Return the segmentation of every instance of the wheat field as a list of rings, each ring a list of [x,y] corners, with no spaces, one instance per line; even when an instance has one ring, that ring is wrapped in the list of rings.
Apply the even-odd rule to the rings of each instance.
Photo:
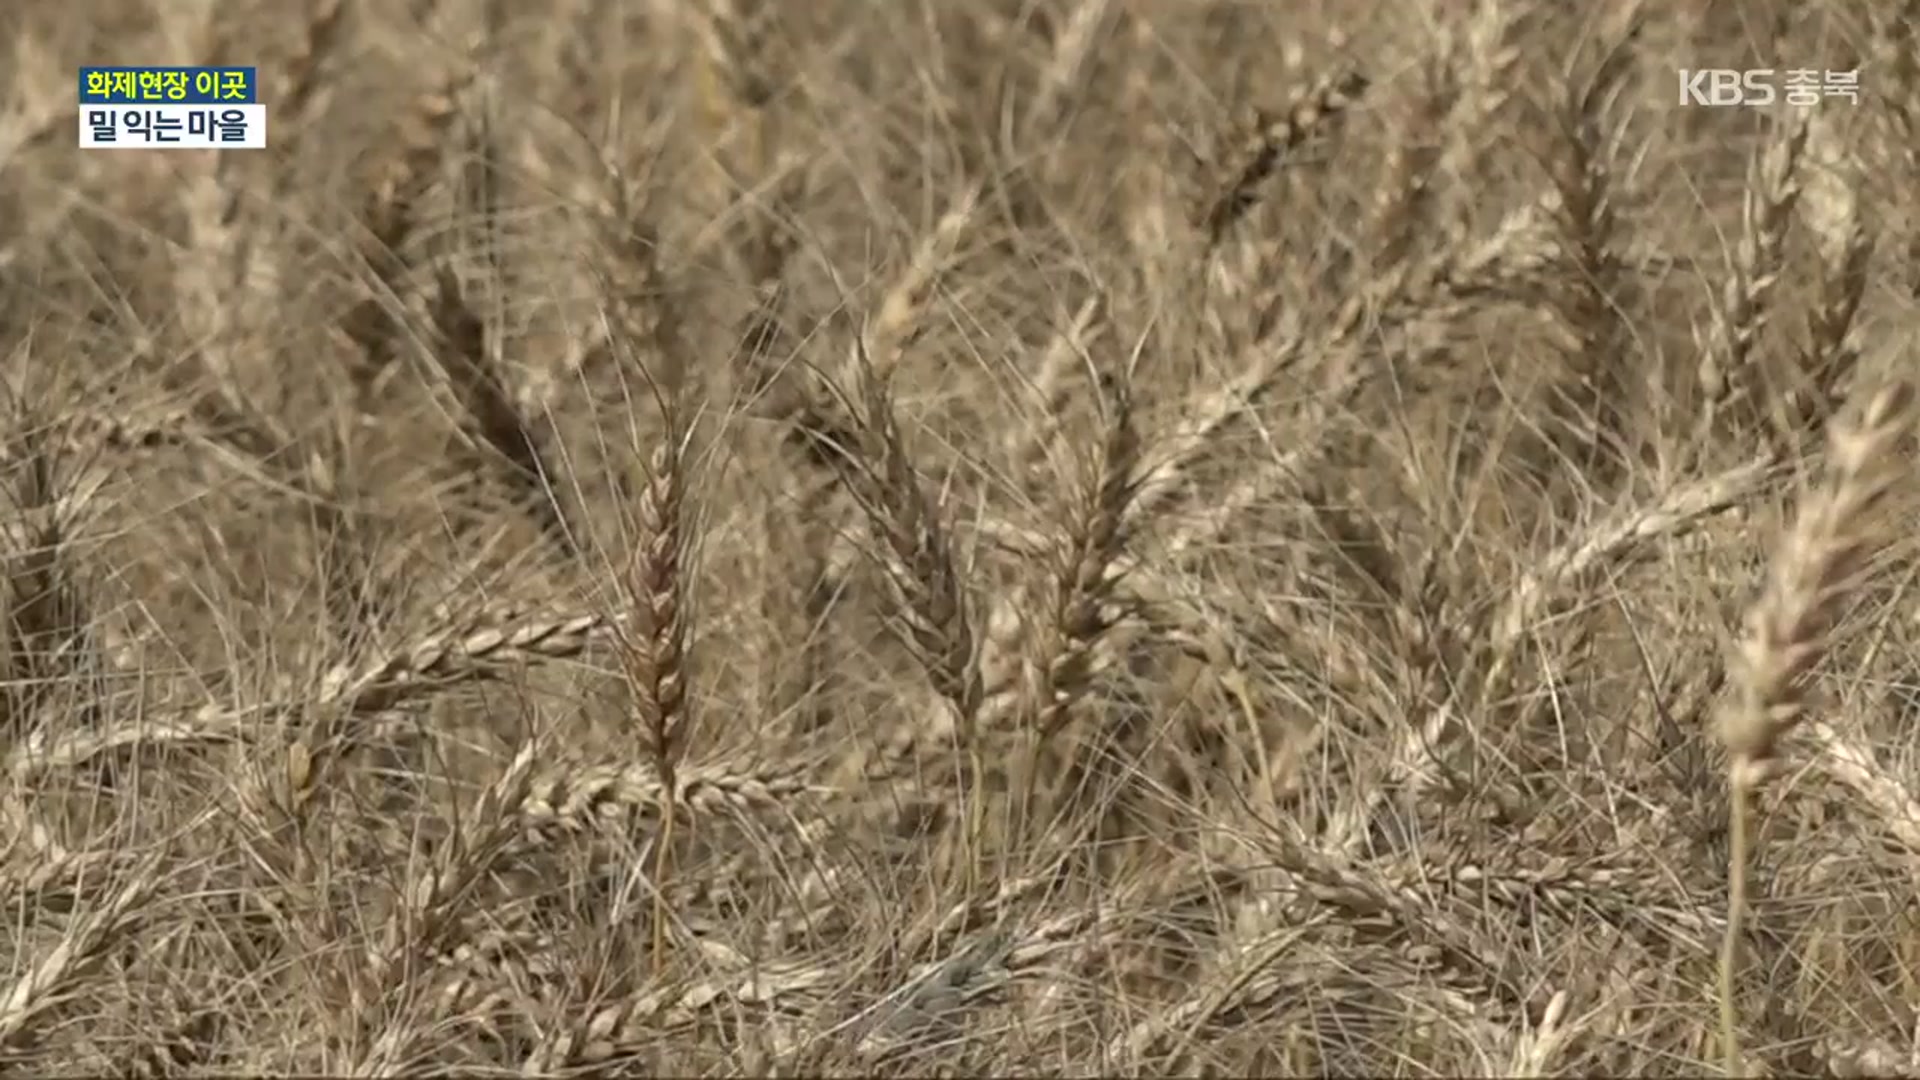
[[[1920,1073],[1920,544],[1913,419],[1920,347],[1920,4],[1904,2],[1428,0],[557,0],[550,6],[454,0],[13,0],[0,13],[0,651],[0,1066],[8,1075],[1889,1075]],[[229,153],[76,150],[72,71],[83,64],[257,64],[271,148]],[[1858,70],[1858,99],[1720,109],[1682,103],[1680,69]]]

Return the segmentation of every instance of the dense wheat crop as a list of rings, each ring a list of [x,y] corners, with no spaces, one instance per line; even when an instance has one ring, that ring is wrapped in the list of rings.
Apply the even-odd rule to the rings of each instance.
[[[1654,1075],[1920,1072],[1920,545],[1912,413],[1920,358],[1920,13],[1913,2],[1426,0],[551,0],[12,0],[0,7],[0,1067],[20,1074],[1095,1074]],[[271,149],[241,153],[77,151],[74,68],[137,63],[259,65]],[[1858,100],[1721,108],[1682,104],[1680,68],[1858,70]]]

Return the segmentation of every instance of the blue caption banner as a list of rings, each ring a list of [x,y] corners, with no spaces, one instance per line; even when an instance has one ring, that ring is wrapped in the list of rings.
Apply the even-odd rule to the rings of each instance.
[[[84,105],[199,104],[257,104],[257,69],[253,67],[84,67],[78,70],[79,104]]]

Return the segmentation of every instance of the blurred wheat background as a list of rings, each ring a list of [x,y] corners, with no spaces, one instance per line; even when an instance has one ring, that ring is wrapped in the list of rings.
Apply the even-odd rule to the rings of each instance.
[[[13,1075],[1643,1075],[1920,1073],[1920,612],[1913,402],[1920,352],[1920,5],[1908,2],[1425,0],[552,0],[12,0],[0,14],[0,849],[0,1062]],[[78,152],[73,71],[83,64],[257,64],[271,149],[248,153]],[[1858,70],[1858,100],[1750,109],[1682,105],[1680,68]]]

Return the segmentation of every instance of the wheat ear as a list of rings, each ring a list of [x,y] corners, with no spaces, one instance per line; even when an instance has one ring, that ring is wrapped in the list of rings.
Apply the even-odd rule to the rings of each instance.
[[[144,717],[100,731],[37,732],[8,749],[3,763],[5,771],[18,781],[55,769],[76,767],[115,749],[144,745],[231,740],[244,736],[249,723],[272,711],[306,705],[325,713],[330,708],[349,716],[368,717],[449,687],[488,679],[502,664],[560,659],[576,656],[614,623],[601,614],[532,615],[508,612],[505,619],[491,625],[476,621],[424,636],[408,646],[361,663],[341,663],[322,675],[318,687],[310,690],[286,684],[271,699],[236,707],[217,702],[159,717]],[[336,720],[326,720],[310,733],[308,742],[316,747],[347,736],[335,730]],[[313,765],[318,773],[322,762],[345,747],[321,753]]]
[[[327,60],[342,53],[347,5],[343,0],[315,0],[308,10],[300,47],[286,62],[281,97],[275,104],[285,111],[286,121],[280,121],[298,136],[306,131],[318,112],[317,106],[327,81],[324,77]],[[297,173],[289,169],[287,183]]]
[[[1769,302],[1785,265],[1785,241],[1801,191],[1799,165],[1810,131],[1804,116],[1796,116],[1762,155],[1745,196],[1743,229],[1735,266],[1712,324],[1711,336],[1701,355],[1700,384],[1708,396],[1701,417],[1701,442],[1715,433],[1715,425],[1728,420],[1728,414],[1759,399],[1753,368],[1754,350],[1769,321]]]
[[[1315,84],[1299,96],[1281,115],[1259,117],[1259,123],[1238,149],[1238,162],[1229,172],[1230,179],[1207,206],[1200,219],[1212,245],[1219,246],[1230,229],[1258,203],[1262,187],[1278,172],[1286,157],[1317,132],[1335,121],[1369,89],[1369,79],[1359,71],[1346,71]]]
[[[685,522],[685,441],[676,417],[669,408],[667,430],[654,453],[638,505],[640,536],[629,562],[627,584],[630,624],[619,637],[645,752],[654,765],[662,784],[663,813],[655,853],[652,929],[652,962],[657,975],[665,963],[667,912],[665,907],[679,787],[677,773],[685,740],[687,709],[685,660],[687,633],[684,559],[687,553]]]
[[[1800,354],[1801,382],[1790,391],[1784,403],[1793,435],[1810,431],[1829,420],[1857,366],[1861,351],[1858,320],[1876,247],[1876,232],[1861,201],[1862,179],[1857,161],[1830,123],[1811,123],[1805,151],[1811,162],[1798,209],[1816,240],[1821,262],[1820,290],[1807,315],[1807,344]]]
[[[1129,511],[1140,488],[1141,442],[1125,373],[1118,373],[1108,397],[1106,427],[1093,484],[1061,550],[1049,620],[1038,659],[1039,678],[1033,694],[1020,710],[1034,739],[1026,771],[1025,793],[1016,811],[1024,829],[1036,794],[1042,748],[1065,728],[1090,687],[1104,641],[1115,624],[1116,565],[1127,543]]]
[[[1553,182],[1558,224],[1568,268],[1556,307],[1572,340],[1556,390],[1560,416],[1554,441],[1569,457],[1584,457],[1603,478],[1615,473],[1624,432],[1625,366],[1621,360],[1632,353],[1620,307],[1629,284],[1620,255],[1619,194],[1612,166],[1623,135],[1611,107],[1629,80],[1642,16],[1638,3],[1627,3],[1616,12],[1622,24],[1587,79],[1569,82],[1557,107],[1562,153],[1554,158]]]
[[[1036,94],[1025,119],[1028,131],[1038,134],[1057,124],[1067,111],[1088,67],[1088,61],[1103,37],[1115,7],[1111,0],[1078,0],[1055,37],[1051,54],[1039,77]]]
[[[519,501],[543,534],[569,553],[574,549],[572,536],[553,493],[552,476],[543,448],[543,427],[520,405],[488,341],[487,327],[452,269],[441,268],[430,307],[437,342],[430,354],[462,407],[474,433],[496,453],[503,477],[521,490]]]
[[[407,880],[405,891],[385,923],[380,942],[368,951],[362,977],[351,984],[350,999],[356,1015],[370,1025],[381,1013],[371,1007],[405,984],[412,961],[452,951],[462,929],[461,908],[473,898],[474,888],[510,845],[521,822],[515,811],[528,797],[535,762],[543,749],[537,739],[524,742],[502,775],[481,794],[470,815],[433,857],[432,864]],[[388,1075],[401,1055],[411,1031],[404,1023],[387,1024],[370,1042],[354,1073],[361,1076]]]
[[[885,549],[881,555],[903,624],[903,637],[937,693],[953,711],[955,727],[970,770],[965,863],[969,896],[973,893],[985,820],[979,785],[985,772],[977,724],[984,696],[978,641],[946,521],[923,490],[899,428],[887,378],[863,361],[858,374],[864,405],[859,452],[832,459]]]
[[[24,424],[29,433],[19,438],[17,482],[0,502],[0,537],[7,549],[6,570],[0,574],[0,627],[8,639],[0,655],[0,672],[7,676],[0,690],[0,749],[43,721],[50,695],[65,682],[84,678],[87,656],[95,644],[93,613],[74,571],[75,532],[88,507],[83,477],[72,477],[56,458],[51,439],[38,425]],[[79,726],[90,727],[98,704],[82,705]]]
[[[341,330],[362,354],[351,373],[362,395],[370,395],[385,378],[391,377],[390,366],[405,338],[404,313],[413,288],[407,278],[412,267],[407,248],[421,228],[420,205],[436,181],[452,127],[458,115],[453,97],[458,87],[445,87],[414,99],[398,132],[398,149],[376,166],[362,212],[357,246],[367,269],[364,283],[366,294],[342,316]]]
[[[1746,632],[1732,659],[1739,676],[1719,718],[1719,738],[1728,752],[1730,837],[1728,921],[1720,959],[1721,1036],[1727,1075],[1743,1075],[1738,1039],[1734,981],[1745,901],[1750,798],[1778,761],[1779,742],[1804,719],[1807,678],[1829,647],[1830,634],[1846,596],[1875,549],[1874,514],[1901,474],[1894,457],[1910,426],[1913,387],[1897,381],[1874,393],[1855,420],[1836,424],[1830,432],[1825,482],[1802,503],[1791,527],[1776,547],[1764,593],[1747,613]]]
[[[33,1044],[37,1031],[33,1022],[54,1002],[61,991],[84,977],[106,958],[107,948],[128,935],[136,917],[161,884],[157,861],[150,861],[130,875],[104,904],[76,919],[62,941],[25,972],[0,988],[0,1049],[24,1050]]]

